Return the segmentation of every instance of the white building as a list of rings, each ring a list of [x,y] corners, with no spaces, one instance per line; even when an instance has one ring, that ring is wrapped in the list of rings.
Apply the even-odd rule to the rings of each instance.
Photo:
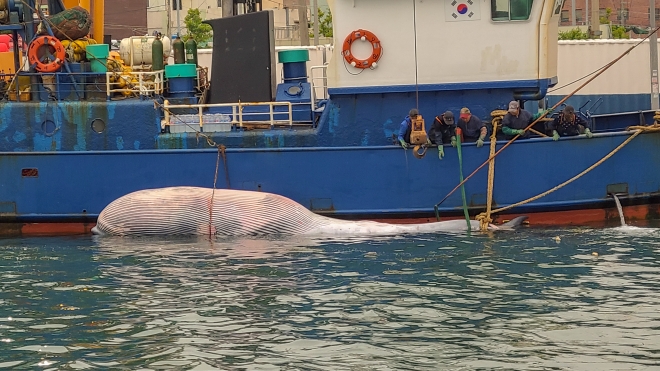
[[[147,26],[150,35],[156,31],[171,35],[177,34],[177,24],[180,23],[181,33],[186,34],[184,20],[189,9],[194,8],[199,9],[203,19],[213,19],[222,17],[221,0],[181,0],[182,10],[172,10],[175,0],[149,0],[147,11]],[[276,40],[299,40],[299,20],[298,3],[304,3],[307,7],[308,18],[312,16],[311,6],[314,0],[262,0],[263,10],[270,9],[274,10]],[[317,0],[320,9],[328,10],[327,0]],[[177,13],[179,18],[177,23]]]

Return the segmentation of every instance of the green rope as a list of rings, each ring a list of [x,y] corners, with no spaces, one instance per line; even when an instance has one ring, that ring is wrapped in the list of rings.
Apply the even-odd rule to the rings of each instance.
[[[465,188],[464,183],[461,187],[461,191],[463,207],[464,215],[466,220],[467,226],[467,230],[469,236],[471,232],[471,225],[467,205],[466,199]],[[462,159],[461,140],[461,136],[457,134],[456,136],[457,140],[457,147],[459,166],[459,172],[460,182],[462,183],[464,178],[462,168]]]

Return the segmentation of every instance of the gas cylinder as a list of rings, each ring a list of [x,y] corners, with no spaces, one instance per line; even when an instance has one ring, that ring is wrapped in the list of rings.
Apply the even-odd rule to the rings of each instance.
[[[160,38],[160,34],[158,34],[152,43],[152,71],[158,71],[164,69],[163,56],[163,44]]]
[[[192,36],[190,36],[188,40],[185,44],[186,62],[186,63],[191,64],[195,64],[196,66],[198,61],[197,48],[197,44],[195,40],[194,40]]]
[[[185,62],[185,55],[184,44],[182,40],[177,36],[175,40],[173,41],[174,59],[174,63],[177,64],[184,64]]]

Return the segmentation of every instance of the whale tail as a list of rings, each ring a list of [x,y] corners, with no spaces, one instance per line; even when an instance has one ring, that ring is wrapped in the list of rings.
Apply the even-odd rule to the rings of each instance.
[[[511,230],[522,225],[524,221],[528,219],[528,216],[519,216],[499,226],[497,226],[497,229],[502,230]]]

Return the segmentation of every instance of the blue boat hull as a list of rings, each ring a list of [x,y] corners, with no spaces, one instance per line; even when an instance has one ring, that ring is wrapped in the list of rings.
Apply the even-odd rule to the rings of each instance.
[[[224,158],[216,149],[111,151],[0,152],[0,220],[4,222],[92,222],[109,202],[127,193],[140,189],[182,185],[212,187],[217,166],[216,187],[271,192],[287,196],[316,212],[347,218],[432,217],[433,207],[458,184],[459,172],[456,148],[445,147],[445,159],[439,160],[433,147],[423,159],[416,159],[411,152],[395,146],[364,147],[283,148],[269,149],[227,149]],[[582,137],[564,138],[557,142],[544,138],[517,141],[496,157],[494,194],[494,205],[501,206],[521,201],[552,188],[597,162],[629,137],[629,132],[597,134],[592,140]],[[516,213],[540,213],[556,210],[579,210],[612,205],[611,192],[618,193],[631,202],[648,203],[660,194],[660,158],[654,154],[660,146],[660,134],[641,134],[603,164],[569,185],[538,200],[514,209]],[[474,212],[483,211],[486,201],[487,167],[466,183],[467,202]],[[488,158],[488,144],[480,148],[469,142],[463,146],[463,172],[468,175]],[[439,207],[441,216],[457,215],[462,211],[460,192],[456,192]]]

